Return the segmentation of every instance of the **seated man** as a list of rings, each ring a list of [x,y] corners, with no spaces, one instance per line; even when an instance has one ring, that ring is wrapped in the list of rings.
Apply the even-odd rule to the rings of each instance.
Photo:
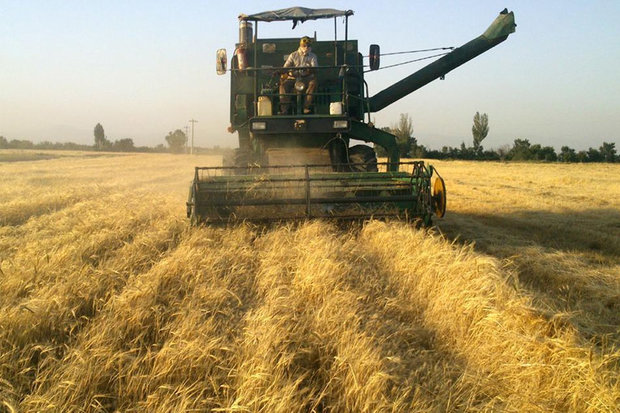
[[[279,88],[281,108],[280,114],[289,114],[290,110],[291,96],[285,94],[291,94],[296,81],[302,81],[306,87],[306,100],[305,98],[303,113],[307,114],[312,112],[313,94],[317,87],[317,83],[316,76],[313,70],[308,68],[314,68],[318,66],[317,56],[312,52],[310,47],[311,39],[305,35],[300,41],[300,45],[298,49],[290,54],[284,65],[284,68],[290,67],[294,69],[287,74],[283,74],[281,79]]]

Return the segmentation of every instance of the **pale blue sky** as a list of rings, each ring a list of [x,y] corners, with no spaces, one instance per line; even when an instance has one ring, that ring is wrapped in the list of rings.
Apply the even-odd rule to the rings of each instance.
[[[354,9],[355,15],[349,20],[349,34],[365,52],[371,43],[380,44],[382,53],[442,46],[459,46],[482,33],[504,7],[515,12],[517,30],[504,43],[400,101],[373,115],[378,127],[396,123],[400,113],[407,113],[413,118],[414,132],[420,142],[432,148],[471,142],[472,117],[477,110],[489,114],[490,132],[484,146],[496,148],[519,138],[557,147],[566,144],[579,149],[600,145],[604,141],[620,143],[620,1],[602,1],[392,1],[389,7],[378,1],[221,1],[65,1],[0,0],[0,134],[10,139],[92,142],[94,124],[101,122],[109,139],[132,138],[137,145],[159,145],[169,131],[186,126],[189,119],[196,118],[196,145],[236,146],[236,136],[224,132],[228,124],[229,77],[215,75],[215,50],[223,46],[231,53],[238,36],[237,15],[294,6]],[[292,30],[290,23],[260,24],[259,35],[297,37],[316,32],[319,39],[333,39],[333,20],[322,23],[307,22]],[[424,62],[367,74],[371,95],[421,67]],[[407,59],[401,56],[381,59],[384,65]]]

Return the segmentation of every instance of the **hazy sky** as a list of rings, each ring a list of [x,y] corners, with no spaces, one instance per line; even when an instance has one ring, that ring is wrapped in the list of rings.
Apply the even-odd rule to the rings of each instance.
[[[136,145],[158,145],[169,131],[186,126],[191,118],[197,119],[195,140],[198,146],[236,146],[237,137],[224,131],[229,123],[229,76],[215,75],[215,51],[222,46],[231,54],[238,37],[238,15],[293,6],[320,8],[354,9],[355,14],[349,21],[349,38],[358,39],[363,54],[371,43],[378,43],[384,53],[442,46],[459,46],[481,34],[504,7],[515,12],[517,30],[502,44],[451,72],[443,81],[437,80],[372,116],[377,126],[389,126],[397,122],[400,113],[408,113],[413,120],[414,134],[421,143],[432,148],[471,142],[472,117],[477,110],[489,115],[490,133],[483,145],[496,148],[519,138],[557,147],[567,144],[578,149],[601,146],[602,141],[620,142],[620,1],[405,1],[260,1],[149,1],[0,0],[0,134],[10,139],[93,142],[93,127],[100,121],[109,139],[132,138]],[[291,23],[259,23],[259,35],[298,37],[316,32],[319,40],[333,39],[333,19],[323,23],[307,22],[291,31]],[[371,95],[423,66],[423,62],[367,74]],[[408,60],[410,56],[382,57],[382,65]],[[345,26],[339,21],[340,34]]]

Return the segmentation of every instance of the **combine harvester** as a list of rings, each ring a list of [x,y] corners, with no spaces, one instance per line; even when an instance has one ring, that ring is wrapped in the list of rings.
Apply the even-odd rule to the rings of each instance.
[[[239,40],[231,60],[230,132],[238,132],[239,145],[233,161],[221,167],[196,167],[187,204],[187,213],[192,223],[227,221],[237,219],[262,220],[282,220],[300,218],[355,218],[399,216],[431,225],[432,216],[443,217],[446,207],[446,193],[444,181],[433,167],[421,161],[401,162],[395,135],[376,128],[370,121],[370,113],[380,110],[504,41],[515,29],[514,14],[504,9],[483,34],[371,97],[364,79],[364,68],[374,71],[380,68],[380,48],[371,44],[367,66],[358,50],[358,41],[348,39],[348,18],[354,14],[352,10],[312,9],[296,7],[240,16]],[[293,21],[293,29],[298,23],[318,19],[334,19],[334,39],[328,40],[310,39],[312,51],[317,55],[318,67],[283,67],[288,55],[299,47],[300,38],[258,38],[258,22]],[[363,144],[350,145],[352,139],[382,146],[387,153],[387,162],[378,163],[374,148]],[[216,62],[218,74],[226,74],[228,58],[225,49],[219,49]],[[311,77],[318,83],[310,112],[305,99]],[[337,18],[345,19],[344,39],[338,41],[336,23]],[[293,89],[281,91],[280,82],[296,78]],[[282,113],[283,101],[289,99],[288,110]]]

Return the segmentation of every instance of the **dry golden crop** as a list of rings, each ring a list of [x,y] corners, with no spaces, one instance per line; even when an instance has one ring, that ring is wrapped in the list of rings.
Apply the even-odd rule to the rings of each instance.
[[[217,164],[219,157],[153,154],[91,156],[85,153],[60,153],[61,158],[0,163],[0,411],[51,412],[175,411],[350,412],[400,411],[615,412],[620,407],[620,165],[584,165],[433,162],[445,178],[448,191],[448,214],[433,230],[422,230],[400,221],[344,225],[321,221],[263,227],[247,225],[189,227],[184,202],[195,165]]]

